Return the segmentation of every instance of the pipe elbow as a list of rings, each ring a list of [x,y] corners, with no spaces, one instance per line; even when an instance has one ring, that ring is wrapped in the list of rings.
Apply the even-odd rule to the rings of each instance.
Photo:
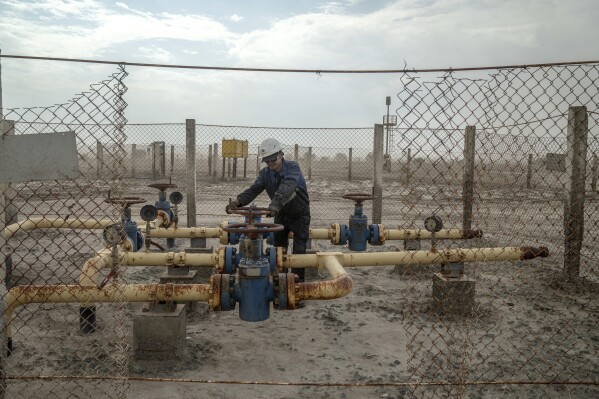
[[[299,290],[298,294],[299,300],[328,300],[341,298],[347,295],[351,292],[353,284],[351,277],[347,273],[335,279],[323,281],[303,283],[298,283]]]

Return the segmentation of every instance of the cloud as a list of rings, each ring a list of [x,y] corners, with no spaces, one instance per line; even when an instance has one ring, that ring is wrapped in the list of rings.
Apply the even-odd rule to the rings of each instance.
[[[242,16],[236,15],[238,14],[234,14],[230,16],[229,19],[230,20],[233,22],[240,22],[244,20],[245,18]]]

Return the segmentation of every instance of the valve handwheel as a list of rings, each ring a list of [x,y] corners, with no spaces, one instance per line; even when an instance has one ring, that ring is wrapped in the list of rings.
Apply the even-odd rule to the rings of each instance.
[[[139,197],[109,197],[103,202],[108,203],[115,204],[123,206],[127,208],[134,204],[139,204],[147,202],[146,199]]]
[[[161,191],[163,191],[169,188],[176,188],[177,186],[177,185],[170,183],[152,183],[154,184],[149,184],[148,187],[159,189]]]
[[[225,231],[231,233],[244,234],[251,238],[257,238],[260,234],[280,231],[284,229],[284,226],[280,224],[268,223],[237,223],[233,224],[229,224],[221,229]]]
[[[368,200],[374,200],[376,197],[371,194],[367,193],[348,193],[343,195],[342,194],[342,198],[351,200],[355,201],[357,206],[361,206],[363,201]]]

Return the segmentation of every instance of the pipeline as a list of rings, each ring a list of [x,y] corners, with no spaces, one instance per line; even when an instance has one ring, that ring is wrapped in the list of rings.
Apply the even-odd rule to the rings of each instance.
[[[297,283],[298,289],[296,296],[298,300],[327,300],[340,298],[349,294],[352,289],[352,280],[345,270],[340,262],[340,257],[342,260],[342,253],[320,253],[317,258],[319,268],[326,268],[333,280],[328,280],[315,282]]]
[[[341,262],[344,267],[400,265],[417,264],[440,264],[462,262],[487,262],[528,260],[540,257],[548,257],[548,251],[547,247],[498,247],[494,248],[448,249],[429,251],[408,251],[361,253],[343,253]],[[287,268],[303,268],[318,267],[318,253],[316,254],[302,254],[282,255],[282,262],[277,262],[278,271]]]
[[[125,285],[109,285],[100,290],[97,286],[67,285],[17,286],[10,289],[5,297],[6,303],[5,313],[7,326],[7,337],[11,338],[11,322],[14,309],[19,306],[30,303],[44,303],[48,302],[61,303],[72,303],[79,302],[85,304],[96,302],[123,302],[174,301],[202,301],[207,302],[211,297],[210,291],[212,286],[208,284],[129,284]]]
[[[92,230],[103,229],[116,223],[116,221],[111,219],[87,219],[83,220],[77,219],[52,218],[44,217],[37,217],[28,219],[6,226],[3,232],[5,239],[9,239],[20,231],[30,231],[36,229],[48,229],[52,228],[61,229],[75,229]],[[146,222],[140,221],[135,222],[139,224]]]

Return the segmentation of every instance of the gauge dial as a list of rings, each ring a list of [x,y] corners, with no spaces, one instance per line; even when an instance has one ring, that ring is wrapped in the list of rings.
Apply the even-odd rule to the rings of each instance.
[[[425,229],[430,232],[437,232],[441,230],[443,226],[442,220],[438,217],[438,216],[434,215],[425,219],[424,224]]]
[[[109,245],[113,245],[117,244],[122,241],[122,232],[121,234],[122,229],[117,225],[110,225],[105,228],[103,234],[104,238]]]

